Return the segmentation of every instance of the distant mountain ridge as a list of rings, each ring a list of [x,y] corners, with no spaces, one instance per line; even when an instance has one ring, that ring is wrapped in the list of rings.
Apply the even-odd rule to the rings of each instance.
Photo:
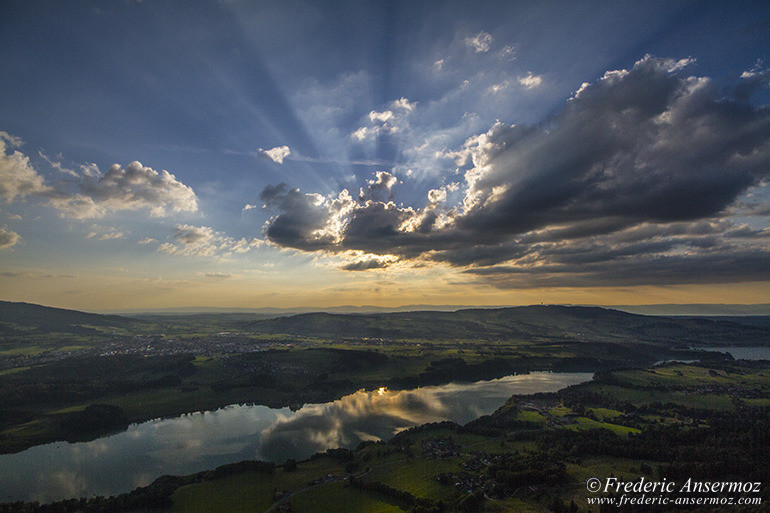
[[[227,330],[256,334],[333,339],[380,338],[411,340],[515,340],[538,342],[558,341],[662,344],[679,347],[702,344],[711,345],[770,345],[770,322],[740,322],[740,318],[713,319],[638,315],[602,307],[543,305],[502,308],[478,308],[453,311],[417,311],[386,313],[328,313],[320,312],[264,318],[266,314],[203,314],[164,318],[164,316],[136,318],[96,314],[30,304],[0,301],[0,336],[18,336],[52,333],[65,333],[86,335],[120,333],[187,331],[194,325],[207,327],[200,333]]]
[[[273,318],[248,323],[246,329],[262,333],[331,338],[351,338],[356,337],[414,339],[517,339],[537,341],[550,339],[585,341],[668,343],[666,345],[712,344],[727,343],[770,344],[770,330],[763,326],[744,325],[727,320],[658,317],[637,315],[606,308],[550,305],[489,309],[470,309],[451,312],[428,311],[379,314],[343,314],[315,313]]]
[[[435,305],[413,304],[394,307],[386,307],[371,305],[363,305],[359,306],[347,305],[328,307],[299,307],[277,308],[271,307],[249,308],[221,307],[176,307],[156,309],[129,309],[101,312],[107,314],[129,316],[218,314],[222,313],[245,314],[252,313],[264,315],[283,316],[307,313],[334,313],[338,314],[359,313],[390,313],[424,311],[444,311],[451,312],[459,310],[514,308],[522,305],[487,305],[483,306],[467,305]],[[770,303],[753,304],[695,303],[693,304],[657,304],[635,305],[561,305],[565,306],[593,306],[644,315],[667,316],[770,316]]]

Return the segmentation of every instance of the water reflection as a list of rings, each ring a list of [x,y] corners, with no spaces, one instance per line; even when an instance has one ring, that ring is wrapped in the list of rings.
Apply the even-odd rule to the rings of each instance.
[[[38,446],[17,454],[0,456],[0,501],[25,500],[51,501],[70,497],[118,494],[149,483],[161,474],[187,474],[246,459],[259,459],[281,463],[289,458],[304,459],[316,452],[338,447],[355,447],[360,441],[387,439],[403,429],[428,422],[452,420],[462,424],[496,410],[511,395],[553,391],[591,379],[591,373],[549,373],[540,372],[466,384],[452,384],[401,391],[386,390],[360,391],[329,403],[305,405],[297,411],[256,406],[231,405],[215,411],[189,414],[174,418],[131,425],[125,432],[86,443],[57,443]]]

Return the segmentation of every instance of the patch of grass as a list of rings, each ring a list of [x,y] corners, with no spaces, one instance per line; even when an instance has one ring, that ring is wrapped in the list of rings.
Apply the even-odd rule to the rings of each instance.
[[[535,411],[529,410],[524,410],[517,413],[515,420],[520,421],[542,424],[546,423],[547,419],[540,413]]]
[[[567,429],[576,430],[583,430],[605,428],[619,435],[626,436],[631,433],[636,434],[640,433],[639,429],[619,425],[606,422],[600,422],[584,417],[576,417],[576,423],[566,426]]]
[[[7,369],[0,371],[0,376],[5,375],[16,374],[14,373],[22,372],[30,368],[30,366],[26,366],[22,367],[18,367],[16,368]]]
[[[569,414],[572,413],[572,410],[562,404],[559,405],[551,408],[549,411],[553,416],[561,417]]]
[[[401,513],[409,509],[406,504],[402,504],[386,495],[345,486],[342,482],[333,482],[316,487],[290,498],[296,512],[321,513],[336,513],[343,511],[366,513]]]
[[[743,400],[748,406],[757,407],[770,407],[770,398],[748,398]]]
[[[261,473],[250,472],[235,475],[209,482],[198,483],[182,487],[172,495],[173,505],[172,512],[198,513],[208,513],[229,512],[233,513],[263,511],[273,504],[274,484],[272,479],[265,479],[271,477]]]
[[[0,357],[5,356],[37,355],[49,349],[49,348],[34,345],[25,346],[12,348],[0,350]]]
[[[696,393],[698,390],[681,390],[671,391],[635,389],[614,385],[601,384],[592,386],[591,391],[612,400],[625,400],[637,405],[644,405],[657,402],[664,403],[672,403],[683,406],[702,409],[725,411],[733,410],[734,406],[731,395],[725,394]]]
[[[620,479],[629,480],[637,479],[643,475],[640,471],[640,467],[644,462],[653,468],[659,464],[654,462],[620,458],[599,457],[583,459],[579,464],[571,463],[566,464],[567,470],[570,475],[574,477],[577,482],[582,483],[587,479],[592,477],[596,477],[603,480],[607,477],[613,476]]]
[[[90,347],[91,346],[75,345],[67,345],[58,348],[54,351],[61,352],[70,352],[85,349],[89,349]]]
[[[604,421],[605,420],[615,418],[619,416],[623,415],[623,413],[617,410],[605,408],[592,408],[587,411],[589,411],[600,420]]]
[[[407,491],[416,496],[436,500],[447,500],[452,498],[455,493],[451,487],[438,483],[434,478],[439,474],[449,472],[460,472],[462,458],[455,458],[440,460],[426,459],[419,456],[411,460],[400,462],[374,469],[362,479],[369,481],[376,481],[391,487]]]
[[[295,492],[307,487],[312,482],[329,474],[342,475],[345,471],[338,463],[326,456],[301,463],[294,472],[286,472],[279,468],[272,474],[249,472],[234,475],[215,480],[185,486],[178,489],[172,496],[173,505],[172,512],[212,513],[225,512],[262,512],[273,504],[276,491],[284,491]]]

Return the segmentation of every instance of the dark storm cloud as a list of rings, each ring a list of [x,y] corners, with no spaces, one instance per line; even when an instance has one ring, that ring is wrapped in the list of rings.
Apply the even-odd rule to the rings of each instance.
[[[692,61],[644,57],[631,70],[609,71],[593,85],[584,84],[561,111],[538,126],[508,126],[500,122],[450,154],[465,171],[462,202],[450,207],[430,201],[421,209],[397,206],[389,195],[364,193],[355,202],[345,190],[338,198],[325,198],[280,186],[265,188],[262,200],[280,213],[267,224],[267,237],[276,244],[299,249],[335,252],[354,250],[406,259],[425,258],[473,268],[506,264],[493,270],[471,269],[476,275],[547,276],[544,282],[642,282],[704,280],[770,274],[761,264],[767,260],[766,236],[731,221],[728,207],[734,207],[750,187],[762,185],[770,169],[770,110],[749,104],[750,96],[767,80],[763,71],[744,72],[741,84],[726,98],[709,78],[689,76],[683,71]],[[387,173],[369,182],[370,189],[389,193],[396,179]],[[739,265],[748,262],[743,270],[720,271],[720,265]]]
[[[703,283],[725,283],[767,280],[770,263],[770,252],[737,251],[732,253],[725,253],[694,255],[638,255],[634,258],[592,263],[551,263],[535,267],[500,266],[468,269],[463,272],[479,277],[479,281],[499,288],[526,288],[548,286],[572,287],[653,285],[673,285]]]
[[[334,242],[330,238],[313,234],[325,226],[331,215],[328,208],[324,205],[322,196],[308,194],[303,194],[297,189],[289,189],[285,182],[275,186],[267,186],[260,195],[260,200],[264,202],[265,206],[282,212],[270,220],[266,230],[266,234],[269,240],[278,245],[307,250],[324,249]]]
[[[768,172],[770,160],[770,117],[766,109],[756,109],[744,102],[722,99],[709,79],[680,76],[671,61],[645,58],[630,71],[608,74],[597,84],[583,89],[562,111],[539,130],[523,138],[512,129],[502,127],[490,133],[487,142],[496,152],[491,160],[480,147],[475,158],[487,164],[470,187],[469,196],[478,200],[469,211],[458,219],[458,225],[480,231],[496,230],[502,233],[517,234],[551,225],[593,221],[610,217],[618,224],[631,225],[646,221],[666,222],[696,219],[716,215]],[[486,204],[495,187],[506,189],[495,201]]]

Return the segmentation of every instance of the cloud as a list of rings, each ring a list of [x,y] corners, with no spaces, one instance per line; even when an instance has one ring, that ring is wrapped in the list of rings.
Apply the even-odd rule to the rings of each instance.
[[[105,174],[82,174],[78,185],[78,190],[73,194],[60,192],[51,194],[48,203],[64,216],[78,219],[97,218],[115,211],[148,209],[152,217],[165,217],[169,211],[178,212],[194,212],[198,209],[197,197],[192,189],[181,182],[172,174],[165,170],[159,172],[135,160],[124,168],[114,163]]]
[[[518,83],[526,89],[529,90],[539,87],[542,83],[543,80],[541,75],[535,75],[531,72],[528,72],[527,75],[517,78]]]
[[[70,177],[65,181],[49,182],[35,170],[27,156],[15,149],[21,145],[21,140],[0,130],[0,196],[7,202],[33,197],[44,199],[47,205],[55,209],[64,217],[80,219],[97,218],[116,211],[149,209],[151,215],[157,217],[167,216],[168,212],[197,211],[197,198],[192,188],[183,184],[172,174],[165,170],[158,172],[135,161],[124,168],[115,163],[103,175],[95,164],[80,165],[80,172],[65,168],[60,162],[56,162],[41,153],[42,158],[54,168]]]
[[[305,251],[339,253],[357,251],[403,261],[433,260],[462,268],[482,280],[491,277],[508,285],[526,283],[553,286],[580,282],[643,283],[670,280],[709,280],[736,279],[740,275],[770,279],[767,232],[752,230],[730,218],[730,208],[740,203],[745,193],[767,182],[770,168],[770,112],[739,95],[728,97],[708,78],[684,75],[683,70],[693,59],[674,60],[645,56],[629,70],[610,71],[565,102],[563,109],[541,126],[495,124],[487,131],[469,139],[460,147],[443,153],[454,160],[462,175],[452,202],[438,188],[421,208],[394,204],[389,177],[377,174],[355,201],[346,190],[328,197],[303,193],[284,184],[263,190],[263,202],[278,213],[266,223],[265,234],[272,243]],[[347,264],[351,270],[367,266],[363,259],[359,265]],[[376,186],[388,194],[368,194]],[[718,271],[724,264],[733,266],[729,271]]]
[[[517,58],[517,48],[513,45],[506,45],[499,51],[497,55],[500,60],[512,61]]]
[[[245,253],[259,246],[263,243],[260,239],[235,239],[206,226],[197,226],[184,224],[175,226],[173,230],[172,242],[167,242],[158,246],[158,251],[173,255],[194,256],[228,256]]]
[[[17,198],[22,199],[34,195],[48,194],[52,189],[45,182],[44,178],[34,169],[26,155],[16,149],[22,145],[22,140],[0,130],[0,195],[6,202],[11,203]]]
[[[7,249],[15,245],[20,242],[21,238],[18,234],[12,231],[5,228],[0,228],[0,249]]]
[[[285,158],[287,158],[291,154],[290,147],[283,145],[285,146],[278,146],[268,150],[261,148],[258,149],[258,154],[261,156],[279,164],[282,164]]]
[[[469,36],[465,38],[465,43],[467,47],[473,48],[476,53],[483,53],[489,51],[493,38],[489,33],[482,31],[477,34],[473,36]]]
[[[761,60],[758,60],[753,68],[745,71],[740,75],[741,81],[734,89],[734,96],[740,99],[746,100],[759,90],[770,85],[770,77],[767,69],[765,69]]]
[[[208,272],[206,273],[202,273],[202,276],[208,278],[219,280],[224,280],[229,279],[235,277],[235,275],[228,273],[212,272]]]
[[[504,81],[490,86],[489,91],[493,93],[498,93],[505,90],[509,87],[510,83],[508,81]]]
[[[76,279],[78,276],[70,274],[56,274],[47,272],[35,271],[27,271],[15,270],[13,271],[4,271],[0,272],[0,277],[9,278],[28,280],[26,279],[41,279],[45,280],[56,279]]]
[[[417,104],[416,102],[411,102],[405,97],[390,102],[387,110],[379,111],[373,110],[369,112],[367,117],[368,123],[354,131],[351,135],[353,139],[360,142],[369,139],[373,139],[382,134],[395,134],[399,132],[403,132],[408,126],[407,118],[410,113],[413,112]]]
[[[285,182],[275,186],[267,186],[262,192],[260,196],[266,207],[280,212],[266,223],[265,233],[269,240],[275,244],[309,251],[330,247],[337,243],[344,227],[343,220],[354,205],[354,200],[346,189],[341,192],[337,198],[325,198],[318,194],[302,194],[299,189],[289,189]]]
[[[366,271],[376,269],[381,269],[389,267],[392,262],[386,259],[378,258],[369,258],[358,260],[341,265],[339,268],[348,271]]]
[[[385,171],[375,172],[375,178],[367,181],[366,189],[360,188],[359,201],[370,200],[387,201],[393,198],[392,187],[398,182],[397,178],[390,173]]]
[[[75,171],[65,167],[63,165],[60,161],[55,161],[49,157],[41,151],[38,151],[38,155],[42,158],[53,168],[64,174],[75,177],[79,177],[79,174]]]
[[[97,226],[93,226],[92,231],[87,234],[86,238],[90,239],[94,239],[103,241],[110,240],[117,240],[126,238],[126,234],[117,230],[116,228],[111,228],[109,227],[105,228]]]

